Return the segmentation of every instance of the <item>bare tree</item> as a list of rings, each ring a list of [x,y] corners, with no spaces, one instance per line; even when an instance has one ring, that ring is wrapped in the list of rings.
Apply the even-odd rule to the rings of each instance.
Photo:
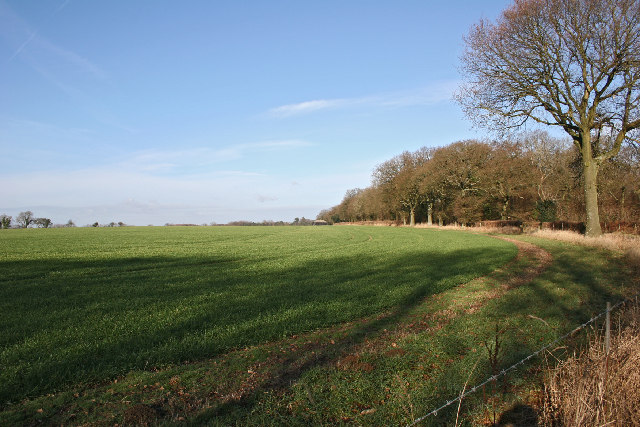
[[[428,167],[426,180],[430,183],[422,188],[436,190],[442,208],[446,205],[454,209],[451,212],[455,218],[463,223],[473,222],[481,217],[480,204],[480,199],[484,194],[482,175],[483,168],[489,159],[491,151],[491,145],[474,140],[458,141],[435,151]]]
[[[494,143],[491,152],[482,168],[481,185],[488,196],[498,203],[500,219],[505,220],[511,219],[511,213],[518,198],[523,199],[526,193],[531,193],[533,178],[533,170],[523,153],[523,149],[520,144],[504,141]]]
[[[393,206],[392,210],[396,209],[406,224],[406,213],[409,213],[409,225],[415,226],[416,209],[425,201],[425,194],[421,189],[424,178],[423,167],[430,159],[433,153],[433,149],[424,147],[414,152],[407,151],[378,166],[373,174],[374,184],[381,190],[390,206]]]
[[[33,212],[29,211],[23,211],[25,212],[20,212],[18,216],[17,215],[16,220],[18,224],[21,228],[26,228],[31,224],[33,223],[35,219],[33,215]]]
[[[462,69],[466,80],[457,96],[466,113],[478,123],[498,131],[505,131],[531,121],[545,125],[561,127],[571,138],[580,151],[586,211],[586,234],[593,237],[601,234],[598,206],[597,175],[600,166],[604,161],[617,155],[624,141],[638,142],[637,133],[640,121],[640,0],[516,0],[495,23],[482,20],[472,28],[465,40],[467,49],[462,58]]]
[[[524,156],[529,162],[534,170],[537,196],[540,201],[557,201],[559,197],[556,185],[552,181],[563,178],[558,176],[561,171],[564,167],[564,155],[567,150],[569,142],[553,137],[544,131],[532,131],[520,135],[519,142],[525,151]]]
[[[401,217],[404,223],[406,223],[406,218],[398,192],[396,190],[396,178],[402,170],[403,166],[399,155],[382,163],[375,168],[372,175],[372,182],[374,187],[378,188],[381,194],[381,199],[387,210]]]

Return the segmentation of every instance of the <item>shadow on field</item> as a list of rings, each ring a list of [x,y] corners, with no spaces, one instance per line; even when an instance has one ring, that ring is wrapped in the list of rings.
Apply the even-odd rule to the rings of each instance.
[[[552,250],[554,260],[542,276],[527,283],[520,288],[489,302],[481,314],[486,325],[478,340],[489,347],[482,348],[482,358],[476,370],[479,374],[474,383],[479,383],[522,360],[544,346],[605,310],[607,301],[615,303],[623,299],[626,294],[638,292],[631,288],[633,280],[628,277],[629,269],[619,260],[599,254],[597,250],[576,247],[570,251]],[[587,338],[583,331],[569,337],[525,365],[489,384],[476,394],[468,397],[461,407],[473,406],[484,409],[487,422],[492,422],[496,425],[538,425],[538,414],[535,408],[526,404],[532,402],[518,402],[504,412],[491,412],[503,402],[513,399],[513,392],[529,382],[537,381],[532,388],[539,387],[541,370],[570,353]],[[425,425],[454,425],[457,415],[457,403],[426,420]],[[455,348],[456,342],[473,324],[471,319],[460,319],[452,329],[446,340],[446,347]],[[467,378],[461,376],[453,387],[432,407],[424,408],[426,413],[451,399],[456,398]],[[495,350],[496,338],[499,343],[499,351],[495,353],[494,366],[489,360],[489,349]],[[449,378],[453,378],[459,372],[447,372],[439,379],[444,383]],[[591,327],[601,328],[602,322]]]
[[[506,295],[496,302],[496,313],[500,313],[501,317],[506,318],[527,313],[544,318],[563,318],[567,321],[559,327],[559,332],[564,331],[568,325],[574,327],[588,320],[594,315],[605,311],[607,301],[614,303],[623,299],[624,288],[628,285],[628,278],[624,276],[626,267],[613,259],[594,269],[594,259],[587,256],[582,257],[580,252],[574,253],[555,253],[554,260],[548,272],[549,279],[542,281],[535,280],[527,285],[528,291],[528,297],[523,299],[521,294]],[[601,277],[596,276],[596,271],[599,276],[603,274],[610,280],[605,284]],[[588,250],[584,251],[595,257],[596,250]]]
[[[447,256],[435,252],[428,254],[425,259],[431,266],[439,266],[427,272],[425,265],[418,263],[419,255],[396,259],[392,262],[377,265],[376,268],[354,275],[350,268],[352,260],[332,265],[331,270],[339,273],[340,277],[384,282],[388,281],[404,283],[407,281],[413,285],[394,306],[384,314],[371,318],[358,320],[342,329],[343,333],[341,338],[307,343],[299,346],[296,352],[279,355],[274,361],[278,366],[267,379],[260,383],[253,384],[249,392],[242,394],[240,398],[228,399],[223,403],[203,412],[193,421],[197,424],[218,419],[235,413],[250,414],[261,396],[266,392],[285,392],[307,372],[317,367],[333,365],[346,355],[353,353],[357,346],[387,330],[390,330],[427,297],[441,292],[458,284],[464,283],[479,275],[471,275],[473,261],[477,261],[482,265],[489,265],[488,260],[498,257],[498,252],[490,251],[461,250]],[[364,300],[371,299],[370,290],[363,289],[356,292],[358,298]],[[315,265],[308,265],[299,270],[301,275],[305,275],[308,268],[314,270]],[[331,288],[340,288],[339,283],[326,283]],[[463,280],[456,283],[449,279],[453,277]],[[489,267],[485,273],[493,270]]]
[[[148,369],[171,363],[202,360],[234,349],[275,340],[391,310],[390,314],[369,322],[363,322],[334,344],[321,344],[314,353],[302,351],[283,360],[280,373],[238,401],[232,401],[218,408],[215,413],[225,412],[238,405],[248,405],[256,394],[267,388],[285,387],[313,366],[329,363],[367,337],[392,325],[425,296],[435,294],[493,270],[513,253],[510,247],[442,252],[431,250],[394,256],[370,254],[347,257],[330,255],[284,266],[275,257],[253,260],[233,256],[176,258],[166,257],[114,259],[89,262],[59,261],[0,262],[0,305],[3,315],[0,319],[0,347],[4,368],[0,374],[0,405],[53,391],[66,385],[106,380],[136,369]]]

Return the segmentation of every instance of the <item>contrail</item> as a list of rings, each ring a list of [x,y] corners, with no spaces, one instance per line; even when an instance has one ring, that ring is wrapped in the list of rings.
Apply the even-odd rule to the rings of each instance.
[[[34,31],[30,36],[14,53],[7,61],[7,63],[11,61],[22,52],[27,45],[34,39],[38,32]]]
[[[71,0],[65,0],[54,12],[55,15],[57,13],[64,8],[69,4]]]

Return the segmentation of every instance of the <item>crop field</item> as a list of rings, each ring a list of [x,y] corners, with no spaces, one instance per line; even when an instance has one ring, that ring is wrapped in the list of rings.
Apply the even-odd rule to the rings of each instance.
[[[540,240],[536,242],[554,263],[518,256],[528,238],[522,237],[516,242],[451,230],[343,226],[339,227],[146,227],[2,230],[0,242],[0,423],[23,423],[35,420],[58,424],[163,422],[289,424],[354,422],[361,425],[409,422],[423,411],[458,392],[465,380],[479,378],[490,368],[477,357],[498,326],[519,332],[502,344],[516,353],[500,360],[504,364],[588,317],[608,298],[619,298],[624,292],[626,275],[621,258],[596,250]],[[520,285],[535,278],[534,287]],[[621,284],[611,286],[612,277]]]
[[[154,228],[15,230],[0,235],[2,251],[0,267],[0,340],[2,371],[0,375],[0,401],[14,401],[30,396],[49,392],[76,381],[100,381],[137,369],[213,356],[222,352],[363,317],[447,289],[487,273],[508,261],[516,252],[514,245],[480,236],[426,231],[412,233],[401,230],[345,228],[234,228],[219,227],[213,228]]]

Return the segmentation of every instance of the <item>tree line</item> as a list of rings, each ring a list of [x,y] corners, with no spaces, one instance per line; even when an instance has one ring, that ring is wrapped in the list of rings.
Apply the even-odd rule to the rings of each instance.
[[[414,152],[406,151],[379,165],[374,169],[370,187],[347,190],[341,203],[320,213],[317,217],[329,222],[380,221],[391,220],[410,225],[419,222],[445,224],[455,223],[470,225],[486,220],[559,221],[583,222],[585,215],[585,194],[582,188],[584,181],[581,152],[570,140],[552,137],[545,131],[525,132],[509,140],[491,141],[465,140],[442,147],[424,147]],[[598,196],[601,220],[606,223],[631,223],[640,218],[640,150],[630,144],[622,147],[619,155],[603,162],[598,175]]]
[[[42,218],[35,216],[32,211],[28,210],[29,211],[20,212],[15,219],[15,223],[12,216],[4,214],[0,214],[0,229],[21,228],[66,228],[77,227],[73,220],[69,219],[66,224],[54,224],[51,219],[42,217]],[[117,222],[112,222],[105,224],[99,224],[97,221],[84,227],[123,227],[127,225],[121,221]]]
[[[493,22],[483,19],[473,26],[465,38],[465,46],[461,66],[463,81],[456,98],[469,118],[476,124],[498,134],[508,133],[529,122],[562,130],[580,153],[579,162],[585,211],[586,235],[597,236],[602,233],[600,211],[598,176],[620,152],[625,144],[638,146],[640,142],[640,0],[517,0]]]
[[[637,151],[640,144],[640,0],[518,0],[506,8],[495,21],[481,20],[466,34],[461,66],[463,82],[455,97],[471,121],[499,136],[507,135],[529,123],[563,130],[574,148],[560,147],[551,159],[535,159],[538,151],[517,142],[485,143],[477,141],[463,141],[435,150],[424,149],[400,155],[377,168],[371,188],[350,190],[341,205],[321,214],[331,214],[335,219],[392,216],[414,224],[416,215],[423,214],[431,223],[433,214],[463,223],[472,223],[484,218],[532,217],[538,219],[560,217],[584,220],[586,236],[596,236],[602,234],[602,222],[637,218]],[[579,216],[575,206],[582,206]]]
[[[27,228],[31,226],[39,228],[48,228],[52,226],[52,222],[51,219],[42,217],[35,217],[32,211],[25,211],[19,213],[15,220],[15,227],[20,228]],[[14,227],[13,221],[13,217],[5,214],[1,214],[0,217],[0,228],[4,229],[8,229]]]
[[[19,213],[15,219],[15,223],[12,216],[5,214],[0,214],[0,229],[21,228],[27,228],[31,227],[36,228],[50,228],[73,227],[77,225],[70,219],[66,224],[54,224],[51,219],[43,217],[36,217],[33,212],[28,210]]]

